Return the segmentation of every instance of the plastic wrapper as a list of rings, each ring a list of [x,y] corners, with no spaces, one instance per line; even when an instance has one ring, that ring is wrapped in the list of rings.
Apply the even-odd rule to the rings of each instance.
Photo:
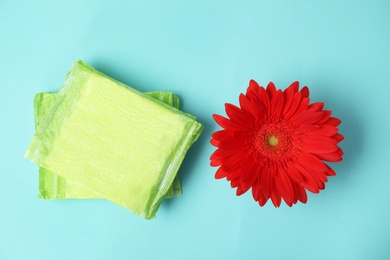
[[[61,176],[42,167],[39,167],[39,198],[48,199],[70,199],[101,198],[99,195],[76,182],[68,180]],[[57,93],[40,93],[35,95],[34,104],[34,111],[35,127],[37,128],[42,120],[46,112],[51,110],[49,109],[54,103],[58,95]],[[178,109],[179,107],[179,98],[171,92],[150,92],[145,94],[155,98],[165,103]],[[172,198],[182,194],[182,190],[179,175],[177,175],[171,187],[165,197],[166,198]]]
[[[199,136],[203,128],[194,117],[108,77],[79,60],[74,64],[56,98],[42,117],[26,153],[27,158],[46,170],[58,175],[101,198],[105,198],[124,207],[146,219],[154,218],[163,198],[168,195],[178,171],[187,151]]]

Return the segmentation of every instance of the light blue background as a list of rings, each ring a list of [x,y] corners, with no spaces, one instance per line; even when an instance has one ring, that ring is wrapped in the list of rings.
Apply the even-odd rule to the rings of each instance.
[[[390,151],[389,124],[390,72],[390,1],[155,1],[0,1],[0,185],[0,259],[384,259],[390,259]],[[73,60],[81,59],[107,74],[141,91],[172,91],[181,97],[183,110],[196,116],[206,126],[203,134],[188,154],[180,171],[184,192],[183,196],[163,203],[155,220],[147,221],[112,203],[102,200],[43,201],[37,198],[37,167],[22,157],[33,134],[33,98],[36,92],[58,91]],[[338,176],[330,178],[325,190],[318,195],[310,194],[308,203],[276,209],[269,203],[261,209],[249,193],[237,198],[226,180],[214,180],[215,168],[209,167],[209,157],[214,149],[209,143],[211,133],[219,129],[212,119],[212,113],[224,114],[224,102],[238,103],[238,94],[245,91],[251,78],[264,85],[271,81],[283,89],[296,79],[310,88],[312,101],[325,101],[325,108],[344,121],[339,129],[346,139],[341,145],[345,152],[344,162],[333,166]]]

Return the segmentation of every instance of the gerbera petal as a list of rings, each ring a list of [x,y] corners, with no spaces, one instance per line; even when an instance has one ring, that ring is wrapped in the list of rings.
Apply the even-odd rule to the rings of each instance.
[[[332,138],[336,140],[338,142],[342,141],[343,139],[344,141],[344,136],[338,133],[332,136]]]
[[[325,171],[320,171],[316,170],[309,165],[310,164],[303,163],[303,161],[299,160],[297,163],[305,169],[312,177],[316,182],[320,190],[324,189],[325,187],[324,183],[327,182],[327,178],[325,172],[327,170],[325,166]]]
[[[232,179],[234,180],[230,180],[230,184],[232,188],[235,188],[239,186],[240,182],[238,179]]]
[[[283,199],[288,206],[291,207],[292,207],[292,206],[294,203],[294,201],[290,201],[286,200],[287,199],[283,197]]]
[[[256,99],[251,100],[251,101],[253,108],[253,115],[256,121],[259,121],[266,116],[266,109],[264,105],[261,101],[257,99]]]
[[[336,153],[322,154],[318,154],[317,156],[322,160],[330,162],[338,162],[342,161],[342,158],[340,154],[338,154],[335,152]]]
[[[236,193],[238,196],[243,194],[249,190],[254,184],[255,180],[257,180],[258,174],[256,171],[258,170],[258,168],[256,164],[252,164],[254,165],[252,169],[247,172],[246,172],[247,170],[243,168],[242,176],[241,180],[241,184],[239,185],[237,190]],[[251,174],[244,174],[246,173],[250,172],[249,173]]]
[[[227,172],[223,171],[223,170],[220,166],[220,169],[219,167],[215,174],[215,179],[221,179],[227,177]]]
[[[245,193],[251,188],[251,184],[249,183],[242,183],[242,182],[237,186],[236,195],[239,196],[240,196]]]
[[[221,141],[219,141],[215,139],[211,139],[210,142],[213,146],[218,147],[218,146],[220,142]]]
[[[269,198],[271,194],[272,190],[272,183],[273,179],[272,174],[264,169],[264,170],[261,171],[260,176],[260,185],[264,193],[264,196],[267,198]]]
[[[238,170],[239,170],[241,163],[247,156],[245,153],[241,152],[237,152],[228,157],[223,158],[224,161],[221,167],[222,167],[224,171],[229,172],[234,172]]]
[[[323,114],[320,110],[320,112],[316,112],[313,110],[306,110],[301,113],[297,114],[296,114],[289,119],[295,123],[293,124],[300,125],[310,125],[314,123],[323,116]]]
[[[321,128],[320,126],[316,125],[300,125],[299,127],[300,131],[302,131],[304,133],[313,131],[318,130]]]
[[[227,103],[225,105],[225,109],[226,113],[232,122],[234,122],[240,124],[240,123],[245,124],[251,123],[253,120],[253,118],[250,114],[243,110],[231,104]]]
[[[302,153],[299,158],[299,163],[307,169],[310,169],[321,172],[325,172],[327,171],[327,167],[326,166],[319,158],[312,154],[306,153]]]
[[[239,99],[240,107],[245,111],[248,113],[253,115],[256,114],[256,110],[254,106],[253,106],[248,98],[248,97],[243,94],[240,94]]]
[[[288,87],[290,88],[287,89],[283,92],[284,96],[284,104],[282,114],[284,116],[290,107],[293,99],[293,92],[292,88]]]
[[[274,183],[272,187],[271,199],[275,207],[279,207],[281,203],[281,199],[282,199],[277,187]]]
[[[319,119],[316,123],[317,125],[321,125],[325,123],[330,117],[331,115],[331,111],[327,110],[323,110],[322,113],[323,111],[323,117]]]
[[[240,173],[238,176],[240,183],[237,190],[237,195],[240,195],[244,193],[251,187],[253,182],[256,178],[257,174],[257,163],[252,157],[248,156],[247,157],[242,159],[240,169],[239,168]]]
[[[336,174],[334,170],[326,164],[325,164],[327,168],[327,170],[326,174],[329,176],[335,176]]]
[[[263,104],[266,111],[267,112],[269,112],[270,108],[270,98],[269,98],[267,93],[265,89],[261,87],[262,88],[258,88],[257,90],[260,103],[262,103]]]
[[[231,142],[229,141],[236,142],[244,142],[246,137],[246,134],[241,134],[246,132],[235,131],[237,132],[225,130],[221,130],[212,134],[212,138],[210,141],[210,143],[217,147],[219,147],[219,144],[222,142]]]
[[[317,176],[323,186],[322,190],[323,189],[325,188],[325,184],[328,180],[327,176],[326,171],[314,171],[312,170],[308,172],[312,174],[312,176]]]
[[[337,118],[331,117],[324,123],[324,124],[336,126],[336,127],[341,124],[341,120]]]
[[[250,101],[253,101],[255,99],[259,99],[258,92],[258,88],[260,88],[259,84],[256,81],[252,80],[251,80],[249,84],[249,86],[247,90],[246,95]]]
[[[299,81],[296,81],[292,83],[285,91],[291,91],[295,93],[298,92],[299,88]]]
[[[230,172],[229,173],[227,177],[227,180],[232,181],[233,181],[237,182],[237,186],[233,186],[236,187],[237,187],[240,182],[240,176],[242,172],[241,167],[238,167],[238,168]],[[223,163],[223,165],[221,167],[225,165]]]
[[[305,190],[302,186],[302,185],[297,183],[293,183],[294,188],[295,192],[296,195],[297,193],[297,197],[299,201],[305,204],[307,201],[307,195]]]
[[[212,160],[228,157],[235,153],[235,151],[230,149],[229,150],[225,149],[216,149],[218,150],[214,151],[210,158]]]
[[[306,97],[307,98],[302,98],[302,99],[298,107],[294,113],[295,114],[299,114],[306,110],[309,104],[310,100],[310,99]]]
[[[262,195],[262,193],[259,182],[257,181],[260,179],[256,178],[252,186],[252,195],[255,201],[258,201],[260,196],[261,193]]]
[[[315,181],[316,181],[318,186],[320,190],[323,190],[325,187],[325,182],[327,182],[327,179],[326,174],[320,175],[321,174],[317,174],[311,171],[308,172],[312,175],[312,176]],[[322,178],[323,177],[325,178]],[[326,180],[323,180],[324,179]]]
[[[232,135],[234,139],[238,139],[242,141],[243,142],[245,141],[248,136],[248,132],[246,131],[235,131]]]
[[[279,168],[278,173],[275,177],[275,183],[281,195],[286,202],[292,203],[294,199],[294,191],[291,181],[284,171],[285,170],[280,169]]]
[[[324,136],[320,136],[308,135],[306,141],[307,142],[319,142],[332,144],[337,146],[338,142],[332,135],[332,137]]]
[[[279,116],[281,115],[284,103],[284,101],[283,92],[280,90],[276,91],[276,92],[272,98],[271,105],[271,114],[278,117]]]
[[[292,167],[294,167],[302,174],[304,181],[302,184],[303,188],[304,187],[311,192],[317,194],[315,193],[319,193],[319,188],[316,181],[311,175],[307,170],[298,164],[296,164]]]
[[[243,147],[244,143],[243,141],[238,139],[232,139],[234,138],[230,139],[229,139],[222,141],[219,142],[219,148],[222,149],[241,149]]]
[[[309,88],[308,90],[307,86],[305,86],[301,89],[300,93],[301,91],[302,97],[303,98],[305,98],[309,97]]]
[[[304,179],[301,174],[294,166],[290,166],[287,170],[288,171],[286,171],[289,176],[294,182],[299,183],[303,183],[304,181]]]
[[[244,182],[253,182],[255,178],[253,177],[257,177],[261,171],[261,166],[260,168],[257,162],[257,161],[252,158],[248,156],[247,159],[242,161],[243,162],[242,165],[243,173],[241,177],[241,181]]]
[[[267,86],[266,91],[270,100],[272,100],[272,98],[276,92],[276,88],[273,82],[269,82],[269,84]]]
[[[264,196],[263,191],[261,187],[259,182],[259,178],[257,178],[254,183],[252,187],[252,194],[254,199],[258,202],[260,206],[264,206],[265,205],[269,198]]]
[[[244,124],[239,124],[235,123],[228,119],[224,117],[217,114],[213,114],[213,117],[214,119],[222,128],[227,129],[239,130],[243,130],[247,129],[246,125]]]
[[[215,167],[219,166],[223,164],[225,160],[225,158],[221,158],[212,160],[211,159],[210,166]]]
[[[258,202],[260,206],[264,206],[268,200],[270,198],[266,198],[260,191],[259,194]]]
[[[299,105],[301,100],[301,93],[299,92],[295,93],[294,92],[293,98],[291,104],[291,105],[287,111],[286,110],[285,117],[287,118],[291,117],[295,112]]]
[[[303,145],[303,150],[309,153],[318,154],[326,154],[335,152],[339,149],[338,148],[336,145],[328,143],[324,143],[319,141],[309,141],[307,139]]]
[[[212,138],[220,141],[223,140],[225,140],[232,137],[233,136],[233,132],[225,130],[220,130],[218,131],[217,131],[212,134]]]
[[[315,102],[317,103],[313,103],[308,106],[308,109],[314,109],[316,111],[322,111],[324,106],[324,103],[322,102]]]
[[[216,152],[220,150],[219,148],[218,150],[213,153],[210,158],[210,159],[214,164],[214,161],[224,160],[223,165],[225,171],[232,171],[239,167],[242,161],[247,155],[246,153],[240,150],[226,150],[222,152]]]
[[[318,129],[311,131],[307,131],[307,134],[310,135],[330,136],[331,136],[335,135],[338,131],[338,128],[334,127],[335,126],[325,125],[321,125]]]
[[[261,86],[255,81],[256,80],[251,79],[249,85],[251,87],[257,88]]]

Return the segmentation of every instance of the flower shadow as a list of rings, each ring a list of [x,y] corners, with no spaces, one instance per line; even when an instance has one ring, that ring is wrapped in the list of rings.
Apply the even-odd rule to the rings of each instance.
[[[339,143],[340,148],[344,151],[343,160],[341,163],[329,163],[330,166],[336,171],[338,180],[340,184],[347,182],[351,175],[345,173],[351,172],[353,168],[358,167],[358,164],[361,163],[364,149],[364,134],[362,122],[356,108],[357,105],[351,97],[336,96],[328,91],[321,91],[321,100],[326,104],[324,109],[328,109],[332,110],[332,116],[339,118],[342,122],[339,127],[339,133],[343,135],[345,139]]]

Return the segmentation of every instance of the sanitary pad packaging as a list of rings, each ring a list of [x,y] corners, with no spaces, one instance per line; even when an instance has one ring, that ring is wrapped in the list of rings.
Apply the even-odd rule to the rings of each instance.
[[[25,156],[40,167],[40,196],[48,199],[67,198],[105,198],[126,208],[147,219],[154,218],[162,200],[182,193],[177,173],[187,151],[200,134],[203,128],[193,117],[178,110],[178,98],[172,94],[163,92],[151,93],[141,93],[104,75],[81,61],[75,62],[60,91],[56,94],[42,93],[34,97],[36,132]]]
[[[68,180],[63,177],[44,168],[39,167],[39,197],[46,199],[71,199],[94,198],[101,198],[99,195],[87,189],[79,184],[79,183]],[[37,129],[45,114],[50,108],[56,99],[58,95],[57,93],[40,93],[35,95],[34,104],[35,125]],[[145,94],[153,97],[163,102],[176,108],[179,108],[179,98],[170,92],[150,92]],[[171,198],[182,194],[181,183],[178,175],[177,174],[172,185],[165,197],[167,198]]]

